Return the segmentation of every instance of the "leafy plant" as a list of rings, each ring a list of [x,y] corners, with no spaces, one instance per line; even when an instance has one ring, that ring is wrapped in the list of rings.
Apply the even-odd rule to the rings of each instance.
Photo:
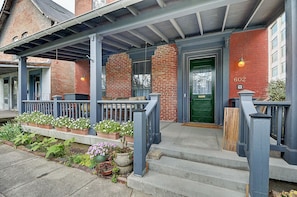
[[[15,145],[15,146],[24,145],[32,144],[36,139],[35,135],[36,137],[36,134],[34,133],[22,133],[18,135],[12,140]]]
[[[43,113],[38,111],[33,111],[35,112],[30,113],[28,117],[28,121],[29,123],[33,123],[38,124],[39,119],[42,114],[43,116]]]
[[[29,113],[25,112],[21,114],[16,117],[15,120],[19,123],[26,123],[30,122],[30,120],[31,118]]]
[[[113,183],[117,183],[118,180],[116,179],[118,178],[120,169],[116,166],[114,166],[114,168],[112,170],[112,176],[111,180]]]
[[[98,123],[93,126],[94,130],[96,130],[96,132],[108,133],[112,133],[120,131],[120,123],[113,120],[103,120]]]
[[[89,168],[94,168],[94,167],[96,164],[97,163],[93,161],[88,154],[78,154],[70,156],[68,163],[70,165],[72,164],[70,163],[79,164],[77,165],[85,166]]]
[[[129,136],[133,137],[134,131],[133,133],[134,127],[134,121],[130,121],[130,120],[126,122],[122,124],[121,123],[120,130],[120,135],[123,136]]]
[[[277,80],[275,81],[271,81],[268,86],[268,93],[271,101],[284,101],[286,97],[286,86],[285,81],[281,80]]]
[[[71,138],[71,139],[66,140],[62,143],[58,143],[51,146],[47,148],[46,156],[45,156],[46,158],[53,157],[59,157],[69,154],[71,145],[75,140],[75,138]]]
[[[90,120],[91,119],[85,118],[80,118],[75,120],[71,119],[71,122],[69,126],[70,129],[81,129],[81,130],[90,128],[91,127]]]
[[[54,127],[58,127],[60,128],[65,127],[69,127],[71,122],[71,119],[69,117],[65,116],[61,116],[53,120],[52,124]]]
[[[14,138],[22,133],[22,129],[20,125],[16,123],[13,123],[9,122],[5,124],[1,127],[0,128],[0,139],[5,140],[12,141]]]
[[[40,150],[41,151],[46,151],[48,147],[57,142],[57,139],[56,139],[52,137],[50,138],[44,138],[41,142],[37,142],[37,141],[32,144],[31,146],[31,150],[34,151]]]

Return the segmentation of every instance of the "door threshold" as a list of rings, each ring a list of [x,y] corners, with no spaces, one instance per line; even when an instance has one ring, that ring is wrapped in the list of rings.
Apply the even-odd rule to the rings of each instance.
[[[221,129],[224,128],[220,125],[217,125],[213,123],[209,123],[193,122],[185,122],[187,123],[183,123],[182,126],[198,127],[205,128],[210,128]]]

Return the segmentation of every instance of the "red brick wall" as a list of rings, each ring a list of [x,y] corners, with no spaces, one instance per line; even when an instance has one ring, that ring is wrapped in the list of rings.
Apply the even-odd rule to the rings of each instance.
[[[89,61],[85,60],[81,61],[76,62],[75,67],[75,88],[74,92],[76,93],[85,94],[90,94],[90,70]],[[84,81],[82,80],[81,79],[82,76],[85,76],[85,80]]]
[[[132,61],[126,53],[122,53],[114,55],[113,55],[109,57],[106,66],[106,96],[109,97],[130,97],[131,95],[131,91],[132,87],[131,83],[132,77],[131,79],[132,67]]]
[[[75,0],[75,15],[77,16],[83,14],[92,10],[93,5],[92,0]],[[108,4],[116,0],[107,0],[106,3]]]
[[[59,61],[53,60],[51,66],[51,94],[52,96],[57,95],[62,95],[62,97],[64,93],[73,93],[74,91],[74,67],[75,63],[74,62],[64,61]]]
[[[178,63],[177,58],[177,49],[175,44],[171,44],[169,45],[165,45],[157,47],[153,56],[152,57],[152,92],[161,93],[161,120],[177,121],[177,67]]]
[[[229,81],[230,85],[229,98],[239,97],[238,92],[241,91],[237,89],[237,85],[239,84],[243,85],[243,89],[253,90],[255,93],[254,97],[261,98],[266,98],[266,91],[268,84],[268,37],[267,30],[256,30],[242,33],[235,33],[231,35],[230,42],[230,76]],[[245,66],[240,69],[237,65],[238,61],[242,55],[245,61]]]

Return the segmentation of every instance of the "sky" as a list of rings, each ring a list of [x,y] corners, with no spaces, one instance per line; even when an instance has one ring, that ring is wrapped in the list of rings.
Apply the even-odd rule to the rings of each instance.
[[[55,2],[65,8],[74,13],[74,6],[75,0],[52,0]],[[0,1],[1,9],[4,1],[5,0],[0,0]]]

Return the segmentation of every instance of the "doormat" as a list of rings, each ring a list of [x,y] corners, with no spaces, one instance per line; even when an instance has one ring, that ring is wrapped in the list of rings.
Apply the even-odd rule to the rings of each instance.
[[[183,123],[182,126],[198,127],[205,128],[209,128],[222,129],[223,127],[219,125],[208,123],[203,123],[189,122],[185,122],[187,123]]]

